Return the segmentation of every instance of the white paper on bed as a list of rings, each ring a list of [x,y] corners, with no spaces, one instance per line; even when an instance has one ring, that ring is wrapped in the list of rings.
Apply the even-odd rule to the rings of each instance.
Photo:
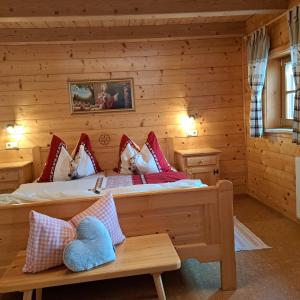
[[[99,196],[90,190],[94,188],[97,178],[104,175],[99,173],[94,175],[80,179],[69,181],[56,182],[36,183],[22,184],[14,193],[0,195],[0,204],[8,204],[32,202],[50,200],[58,200],[62,199]],[[182,188],[203,187],[207,186],[198,179],[194,180],[184,179],[175,182],[158,184],[146,184],[127,186],[102,190],[101,194],[107,191],[111,191],[113,195],[124,194],[128,194],[142,192],[149,192],[165,190],[170,190],[178,188]]]

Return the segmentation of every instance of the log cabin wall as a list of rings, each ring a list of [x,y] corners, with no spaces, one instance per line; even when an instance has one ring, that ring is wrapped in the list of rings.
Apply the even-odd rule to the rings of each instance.
[[[0,46],[0,120],[2,129],[0,140],[0,161],[31,160],[31,148],[36,145],[45,146],[49,145],[52,134],[57,134],[68,144],[74,144],[81,132],[86,132],[91,136],[94,147],[106,147],[113,155],[117,155],[117,149],[121,135],[125,133],[139,141],[143,140],[151,129],[160,137],[173,137],[175,141],[175,149],[182,149],[211,146],[222,150],[221,163],[221,177],[233,181],[236,193],[246,192],[246,176],[245,141],[242,74],[242,38],[211,38],[188,40],[99,43],[79,43],[44,45],[46,44]],[[70,114],[69,98],[67,80],[96,80],[110,78],[133,78],[136,107],[136,112],[74,115]],[[4,129],[7,123],[16,123],[25,126],[25,134],[21,142],[20,150],[4,150],[7,137]],[[181,118],[189,114],[195,114],[199,137],[186,137],[180,123]]]
[[[295,173],[295,157],[300,155],[300,147],[292,143],[292,134],[266,133],[264,137],[255,139],[249,137],[249,121],[250,99],[251,95],[247,81],[247,58],[245,53],[244,62],[244,86],[245,96],[247,144],[247,167],[248,171],[247,182],[247,193],[293,219],[296,219],[296,196]],[[285,16],[269,26],[269,32],[271,36],[271,53],[288,49],[289,45],[289,41],[288,24]],[[250,32],[257,28],[266,22],[271,17],[266,18],[261,16],[253,17],[247,22],[247,31]],[[292,5],[296,5],[295,0]]]

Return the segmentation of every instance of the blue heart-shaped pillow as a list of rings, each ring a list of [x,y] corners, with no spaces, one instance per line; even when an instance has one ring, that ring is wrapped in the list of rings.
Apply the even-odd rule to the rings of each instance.
[[[88,216],[81,221],[77,228],[77,239],[72,241],[65,247],[63,260],[68,269],[74,272],[78,272],[88,270],[101,265],[115,260],[116,256],[111,238],[106,228],[102,222],[98,219],[96,217]]]

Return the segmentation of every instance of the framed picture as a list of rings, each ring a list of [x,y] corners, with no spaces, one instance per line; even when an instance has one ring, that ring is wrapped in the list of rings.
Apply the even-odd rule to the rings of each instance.
[[[93,81],[69,82],[69,87],[71,110],[72,115],[73,114],[104,112],[131,111],[135,110],[133,90],[133,79],[121,79],[119,80],[109,80]]]

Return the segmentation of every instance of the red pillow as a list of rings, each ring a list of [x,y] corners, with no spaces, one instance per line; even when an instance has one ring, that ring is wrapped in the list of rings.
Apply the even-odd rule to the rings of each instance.
[[[41,175],[38,180],[38,182],[44,182],[61,181],[70,180],[69,175],[70,165],[72,158],[70,154],[68,153],[66,145],[60,138],[55,135],[53,135],[51,142],[50,149],[47,160]]]
[[[134,173],[130,170],[130,160],[134,157],[139,153],[140,149],[130,138],[125,135],[123,135],[121,139],[120,145],[119,148],[119,164],[117,169],[115,170],[119,173],[124,174],[130,174]]]
[[[150,153],[153,157],[156,163],[159,172],[168,172],[172,170],[171,166],[170,165],[166,159],[160,146],[157,138],[154,132],[152,131],[151,131],[148,136],[147,140],[141,151],[142,155],[145,156],[146,151],[145,149],[143,153],[143,148],[147,148]]]
[[[120,160],[118,172],[122,174],[133,174],[137,173],[144,174],[167,172],[171,171],[172,169],[165,157],[161,149],[158,141],[153,131],[149,133],[146,143],[141,149],[125,135],[123,135],[120,145]]]
[[[88,135],[84,133],[82,133],[77,145],[72,155],[74,159],[72,163],[71,162],[71,167],[70,174],[72,178],[78,178],[88,176],[99,172],[103,170],[101,168],[92,149],[92,146]]]
[[[134,163],[139,172],[143,174],[157,173],[164,172],[168,172],[172,170],[162,151],[156,136],[152,130],[148,136],[146,142],[142,148],[139,155],[136,158]]]

